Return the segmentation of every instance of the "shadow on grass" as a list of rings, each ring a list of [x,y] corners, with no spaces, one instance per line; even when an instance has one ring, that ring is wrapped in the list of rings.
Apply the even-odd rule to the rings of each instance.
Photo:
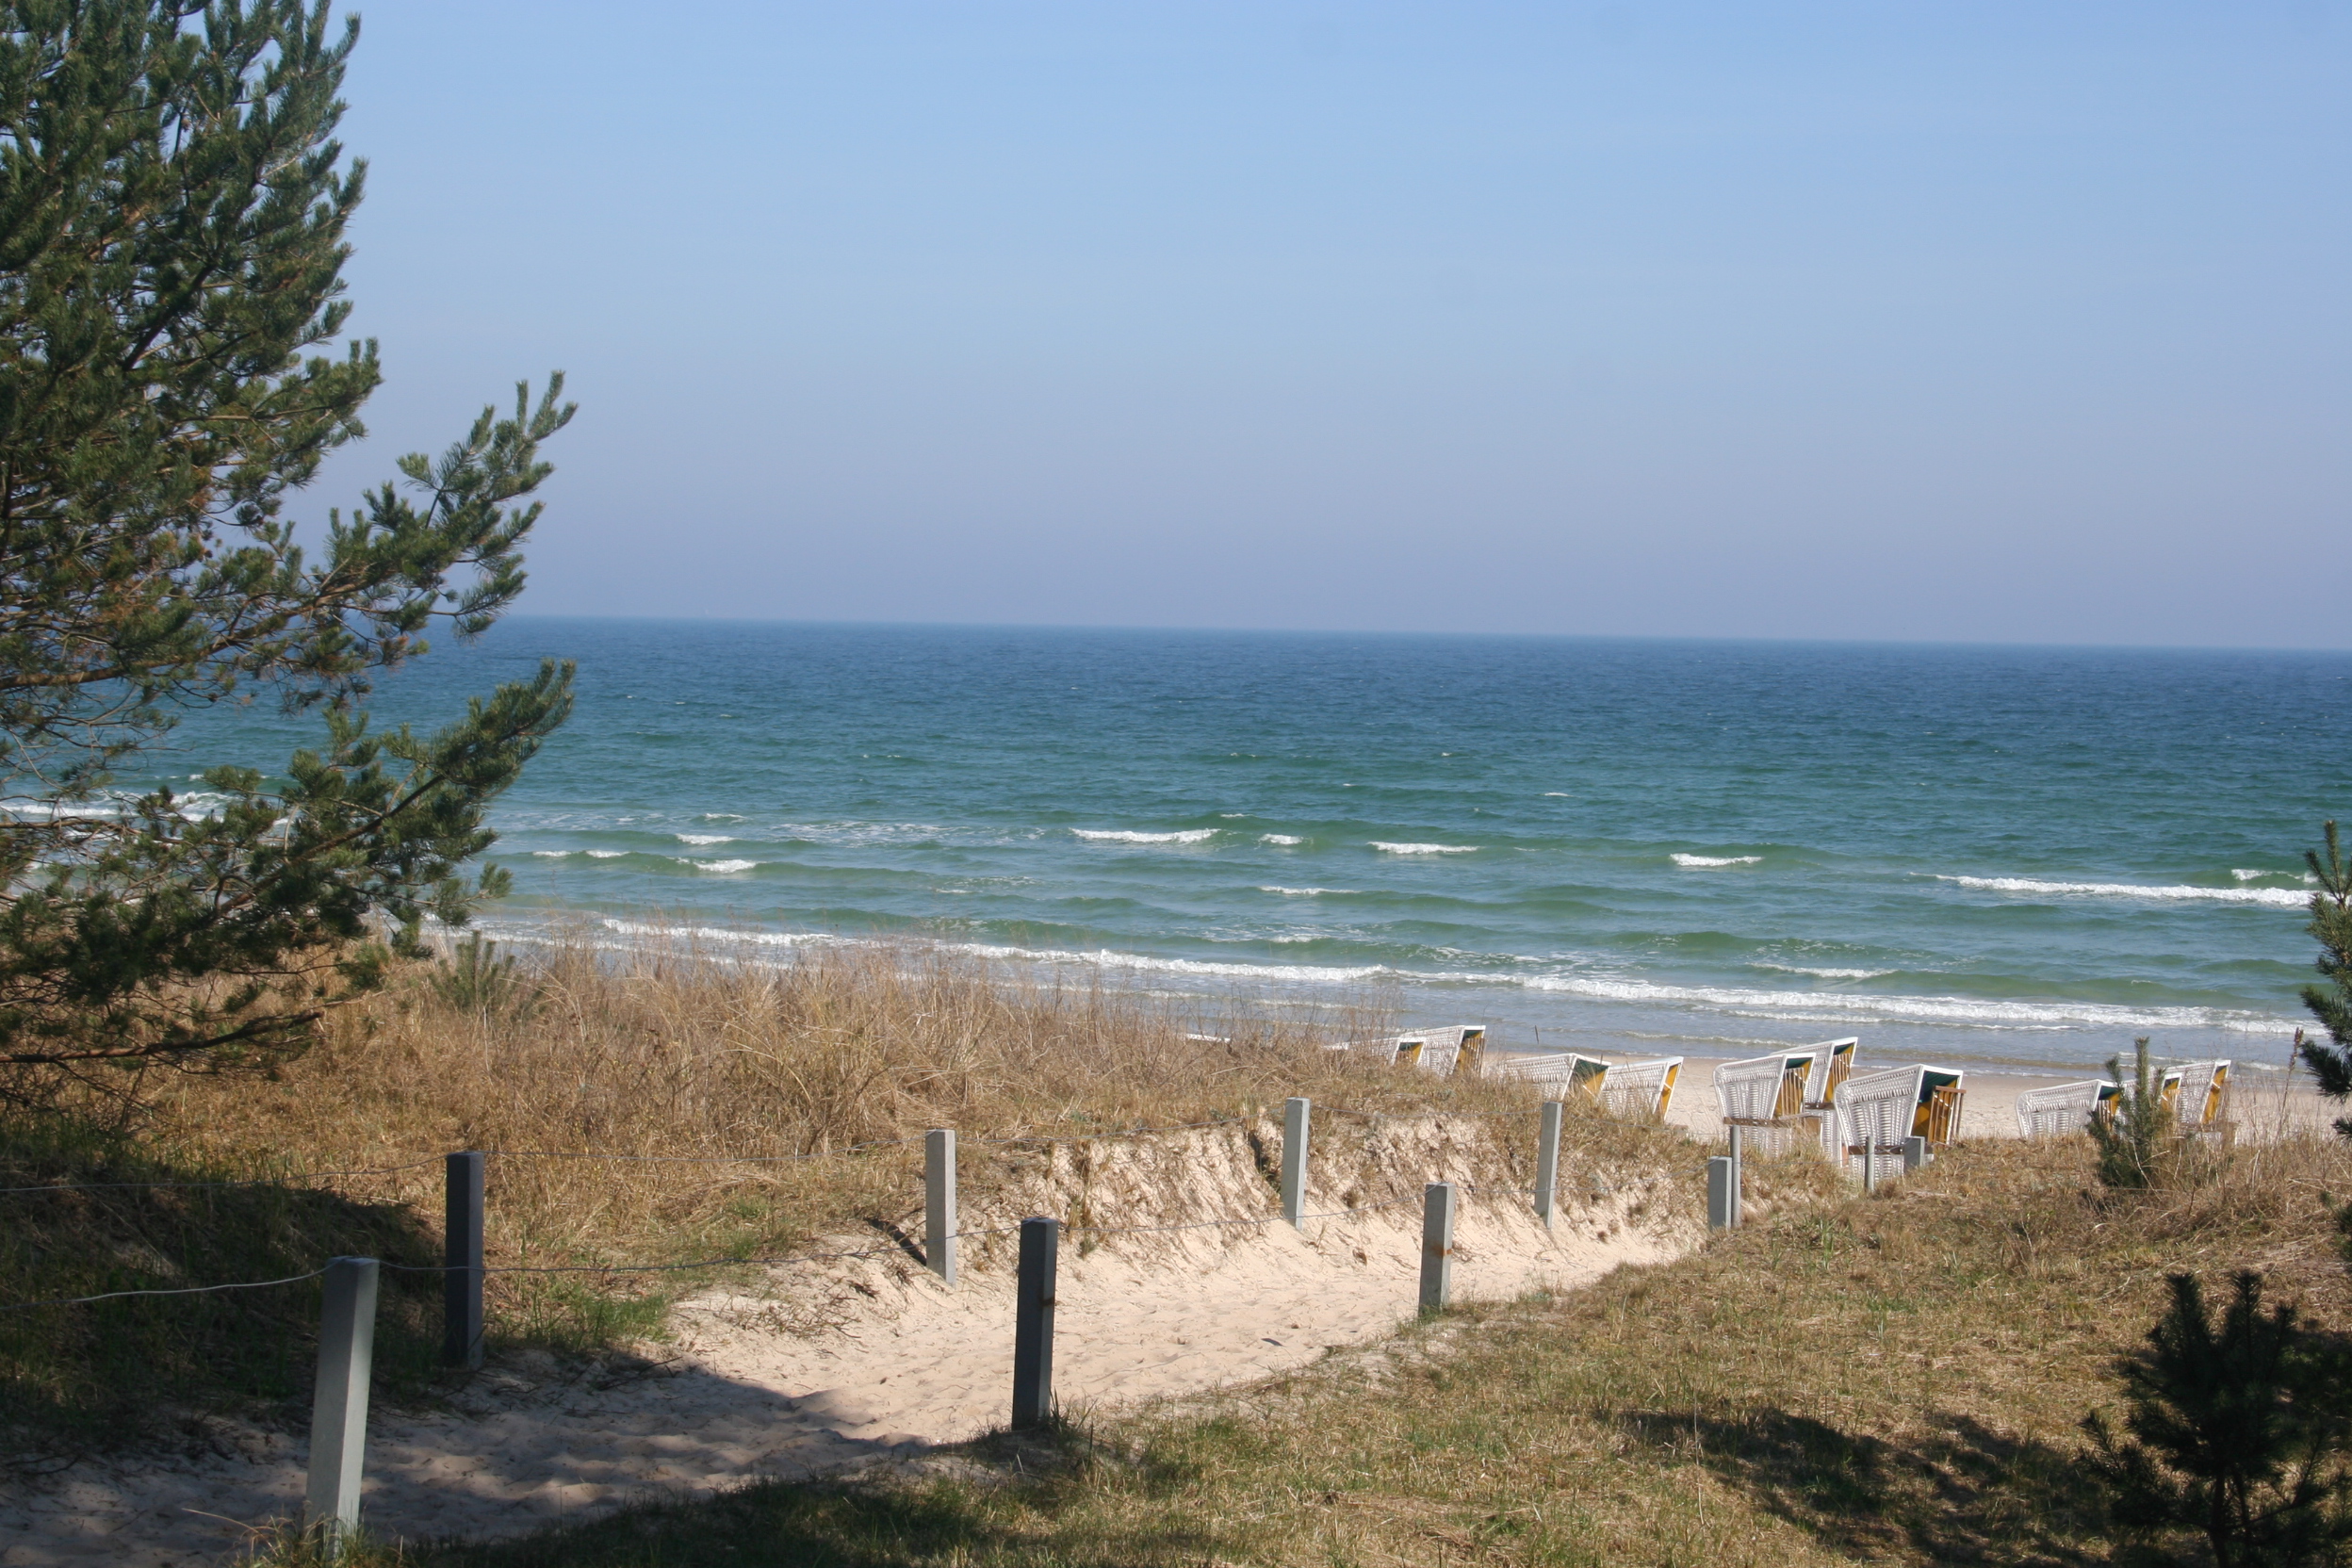
[[[1968,1416],[1927,1412],[1900,1441],[1849,1433],[1818,1420],[1773,1408],[1729,1419],[1654,1411],[1619,1412],[1615,1424],[1644,1445],[1688,1450],[1695,1441],[1698,1458],[1718,1478],[1745,1492],[1760,1508],[1805,1529],[1829,1547],[1859,1558],[1905,1549],[1933,1560],[2019,1565],[2071,1565],[2109,1560],[2102,1537],[2103,1497],[2074,1451],[2041,1442],[2005,1437]]]
[[[0,1313],[0,1470],[40,1475],[96,1451],[167,1435],[192,1412],[232,1411],[291,1422],[304,1419],[314,1371],[321,1284],[313,1281],[262,1289],[118,1299]],[[407,1265],[438,1266],[441,1245],[403,1208],[275,1182],[242,1186],[125,1187],[0,1194],[0,1304],[282,1278],[308,1273],[335,1255],[367,1255]],[[66,1188],[97,1184],[244,1181],[267,1172],[198,1168],[164,1161],[133,1141],[60,1118],[0,1120],[0,1186]],[[384,1271],[374,1349],[380,1389],[395,1396],[422,1387],[437,1374],[440,1277]]]
[[[1230,1554],[1233,1544],[1191,1516],[1143,1500],[1160,1491],[1151,1465],[1106,1452],[1075,1422],[1032,1432],[994,1434],[928,1454],[938,1465],[929,1478],[863,1484],[852,1479],[760,1482],[710,1498],[650,1498],[597,1520],[496,1543],[431,1545],[349,1565],[356,1568],[645,1568],[675,1563],[789,1564],[795,1568],[888,1568],[891,1565],[1046,1561],[1083,1565],[1195,1564]]]

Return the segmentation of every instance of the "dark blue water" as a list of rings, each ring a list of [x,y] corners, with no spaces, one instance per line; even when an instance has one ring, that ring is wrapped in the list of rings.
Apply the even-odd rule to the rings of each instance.
[[[2092,1063],[2148,1032],[2164,1054],[2280,1060],[2308,968],[2300,855],[2328,813],[2352,808],[2352,655],[949,629],[522,619],[471,649],[443,648],[386,686],[379,714],[427,722],[551,653],[580,662],[579,713],[496,812],[517,893],[489,923],[510,934],[579,911],[623,930],[652,918],[760,934],[779,954],[801,940],[919,932],[1177,993],[1236,987],[1283,1002],[1381,990],[1418,1021],[1487,1020],[1506,1041],[1735,1054],[1751,1044],[1860,1032],[1872,1053],[2052,1064]],[[309,727],[253,712],[190,727],[182,760],[269,762]]]

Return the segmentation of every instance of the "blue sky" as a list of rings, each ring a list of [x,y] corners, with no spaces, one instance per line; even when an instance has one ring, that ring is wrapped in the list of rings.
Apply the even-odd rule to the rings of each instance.
[[[402,449],[441,445],[515,378],[563,367],[583,412],[559,443],[527,609],[554,612],[979,622],[2343,646],[2352,377],[2345,152],[2352,144],[2352,8],[2343,4],[1935,5],[730,4],[678,8],[376,0],[349,82],[345,141],[372,164],[352,268],[353,330],[381,338],[389,372],[367,449],[337,463],[316,503],[347,502]]]

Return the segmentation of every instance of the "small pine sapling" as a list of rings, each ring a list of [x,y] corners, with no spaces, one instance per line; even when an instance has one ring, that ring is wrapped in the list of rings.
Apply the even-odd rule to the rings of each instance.
[[[2092,1119],[2088,1128],[2098,1151],[2098,1179],[2110,1188],[2144,1188],[2154,1185],[2171,1142],[2173,1114],[2151,1077],[2148,1037],[2134,1040],[2135,1070],[2127,1083],[2118,1057],[2111,1057],[2105,1067],[2110,1077],[2124,1087],[2110,1110]]]
[[[2306,929],[2322,947],[2315,967],[2329,985],[2307,985],[2300,993],[2304,1004],[2328,1033],[2328,1042],[2298,1037],[2299,1056],[2311,1070],[2320,1094],[2340,1102],[2352,1095],[2352,867],[2346,867],[2340,852],[2337,824],[2331,820],[2324,824],[2325,859],[2318,851],[2306,851],[2306,860],[2318,885],[2310,901],[2311,920]],[[2352,1117],[2335,1121],[2338,1135],[2352,1137]]]
[[[2127,1407],[2121,1434],[2099,1413],[2085,1418],[2091,1462],[2109,1487],[2110,1525],[2122,1540],[2144,1548],[2192,1531],[2204,1535],[2218,1568],[2280,1568],[2342,1563],[2352,1547],[2352,1473],[2344,1460],[2352,1431],[2352,1341],[2307,1325],[2292,1304],[2263,1309],[2261,1276],[2241,1271],[2218,1324],[2211,1320],[2196,1276],[2172,1275],[2170,1305],[2149,1333],[2148,1347],[2115,1362]]]

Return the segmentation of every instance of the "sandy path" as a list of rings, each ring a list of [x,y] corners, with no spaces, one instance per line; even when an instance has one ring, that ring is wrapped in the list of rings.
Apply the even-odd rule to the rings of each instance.
[[[953,1291],[896,1254],[793,1275],[777,1297],[713,1293],[680,1307],[672,1342],[647,1350],[648,1364],[562,1380],[547,1360],[497,1366],[471,1384],[461,1408],[426,1415],[391,1413],[371,1423],[366,1521],[376,1532],[402,1536],[501,1534],[598,1510],[652,1485],[700,1491],[760,1475],[800,1476],[969,1437],[1004,1419],[1010,1394],[1013,1287],[1001,1255]],[[1056,1388],[1065,1404],[1123,1403],[1251,1380],[1382,1335],[1413,1314],[1421,1247],[1416,1202],[1343,1219],[1312,1220],[1303,1235],[1283,1226],[1120,1236],[1086,1253],[1066,1238],[1057,1296]],[[305,1453],[298,1438],[217,1424],[192,1453],[79,1468],[0,1511],[0,1564],[189,1565],[221,1560],[247,1537],[243,1527],[299,1509]],[[1658,1189],[1642,1184],[1575,1208],[1548,1234],[1523,1200],[1504,1192],[1472,1194],[1458,1229],[1457,1298],[1497,1298],[1589,1282],[1621,1263],[1662,1260],[1696,1242],[1690,1220],[1669,1221]],[[1217,1150],[1175,1152],[1212,1187]],[[1331,1193],[1317,1207],[1349,1206],[1383,1196]],[[1436,1168],[1442,1152],[1422,1149],[1420,1169]]]

